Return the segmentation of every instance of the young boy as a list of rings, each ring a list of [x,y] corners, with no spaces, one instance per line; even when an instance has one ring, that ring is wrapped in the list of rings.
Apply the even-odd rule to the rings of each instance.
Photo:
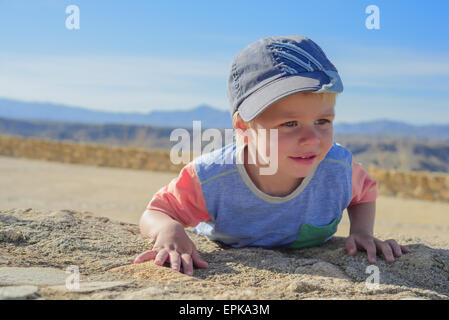
[[[358,163],[354,162],[350,151],[333,141],[333,124],[336,95],[344,90],[337,70],[317,44],[304,36],[264,38],[244,48],[233,60],[228,80],[228,94],[234,126],[239,136],[237,141],[222,148],[196,158],[182,169],[178,176],[154,195],[140,221],[142,235],[155,239],[154,248],[139,255],[134,262],[138,263],[153,259],[158,266],[168,261],[173,269],[192,275],[194,265],[201,268],[207,267],[183,227],[195,227],[196,232],[234,247],[252,246],[297,248],[321,244],[329,240],[337,230],[343,211],[347,207],[350,220],[350,234],[346,241],[348,255],[354,255],[358,250],[366,250],[370,264],[375,262],[377,252],[382,253],[388,262],[410,250],[392,240],[381,241],[373,236],[377,184]],[[258,154],[265,154],[265,159],[276,160],[276,170],[268,174],[261,173],[265,163]],[[261,145],[258,138],[264,136],[266,143]]]

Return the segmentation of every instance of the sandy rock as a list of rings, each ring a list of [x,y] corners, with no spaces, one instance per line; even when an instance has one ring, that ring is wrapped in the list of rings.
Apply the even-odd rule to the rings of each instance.
[[[0,256],[9,261],[8,265],[25,267],[34,266],[41,266],[58,268],[63,270],[72,265],[78,266],[81,274],[88,274],[95,272],[105,271],[111,268],[130,263],[136,255],[148,247],[148,241],[139,236],[135,235],[139,233],[137,226],[119,222],[113,222],[107,219],[89,214],[67,210],[45,212],[30,210],[19,210],[10,210],[6,213],[0,211],[0,234],[7,235],[6,240],[0,241]],[[11,231],[20,235],[20,241],[14,241],[10,235]]]
[[[63,271],[57,269],[51,268],[29,267],[31,268],[15,267],[2,267],[0,270],[0,285],[53,285],[62,283],[66,283],[67,274]]]
[[[192,281],[196,281],[197,279],[186,275],[168,268],[161,267],[156,265],[151,261],[142,263],[127,265],[109,270],[109,272],[114,272],[131,275],[132,276],[139,279],[146,280],[162,281],[169,280],[181,280],[187,282]]]
[[[210,265],[205,269],[195,269],[193,278],[165,267],[157,266],[151,261],[139,264],[131,263],[136,256],[152,247],[152,242],[140,236],[138,226],[101,217],[89,212],[79,212],[71,210],[45,211],[28,208],[0,211],[0,288],[5,292],[12,292],[11,285],[33,284],[38,290],[29,290],[30,294],[16,295],[20,299],[30,298],[49,299],[244,299],[449,299],[449,239],[440,237],[419,238],[390,235],[376,235],[382,239],[394,238],[400,243],[408,246],[413,251],[390,264],[379,256],[375,265],[378,269],[379,281],[377,288],[370,287],[370,265],[363,251],[348,257],[344,245],[344,239],[338,236],[321,246],[299,249],[231,248],[211,241],[188,230],[188,234],[196,246],[200,254]],[[69,275],[65,269],[74,265],[79,269],[80,290],[67,290],[64,283]],[[5,297],[15,296],[9,293]]]
[[[117,298],[127,300],[134,300],[151,299],[163,296],[166,290],[164,288],[154,287],[150,287],[137,291],[129,293],[125,293]]]
[[[0,287],[0,300],[14,300],[32,298],[36,297],[36,294],[38,290],[38,286],[26,285],[24,286],[8,286]]]
[[[100,290],[116,288],[117,287],[126,285],[130,283],[131,282],[123,281],[93,281],[91,282],[79,282],[79,288],[67,288],[67,286],[66,285],[54,286],[48,287],[51,289],[62,291],[69,291],[86,293]]]
[[[319,276],[329,277],[351,281],[351,280],[344,272],[344,271],[335,265],[329,263],[324,261],[317,261],[317,262],[307,266],[302,265],[295,269],[295,273],[302,274],[318,275]]]

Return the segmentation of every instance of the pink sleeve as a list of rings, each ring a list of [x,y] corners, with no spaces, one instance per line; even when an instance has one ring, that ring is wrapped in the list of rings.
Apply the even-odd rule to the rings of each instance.
[[[206,204],[203,196],[200,182],[195,170],[193,162],[189,162],[181,171],[178,177],[174,179],[166,186],[162,188],[156,193],[148,204],[147,209],[163,212],[182,224],[186,227],[194,227],[200,222],[208,221],[210,217],[207,211]]]
[[[373,179],[370,176],[363,168],[361,164],[356,162],[352,159],[352,198],[351,202],[349,206],[365,202],[371,202],[377,200],[377,182]]]

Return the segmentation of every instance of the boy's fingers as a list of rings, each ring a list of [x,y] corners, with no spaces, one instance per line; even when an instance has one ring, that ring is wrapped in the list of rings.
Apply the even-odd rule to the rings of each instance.
[[[404,246],[401,245],[400,247],[402,252],[405,253],[410,253],[411,251],[408,247]]]
[[[185,253],[180,256],[181,262],[183,268],[183,272],[188,275],[193,275],[193,266],[192,259],[190,255]]]
[[[198,252],[197,252],[195,248],[192,253],[192,257],[194,265],[199,268],[206,268],[208,267],[208,263],[201,258]]]
[[[146,261],[151,260],[155,258],[157,254],[157,252],[152,250],[150,250],[141,254],[137,257],[135,259],[133,262],[134,263],[141,263]]]
[[[162,266],[165,262],[167,260],[168,254],[167,250],[162,249],[162,250],[159,251],[155,258],[155,264],[158,265]]]
[[[390,242],[387,242],[379,241],[375,244],[377,244],[377,248],[382,252],[385,258],[388,262],[393,262],[394,260],[392,248]]]
[[[180,256],[178,252],[176,251],[171,251],[169,254],[170,260],[170,264],[172,269],[178,271],[180,270]]]
[[[390,240],[386,240],[386,241],[390,246],[392,248],[393,252],[396,257],[400,257],[402,256],[402,252],[401,247],[395,240],[391,239]]]
[[[353,237],[348,237],[345,244],[347,252],[350,255],[355,255],[357,251],[357,249],[355,241]]]
[[[375,241],[368,241],[364,243],[362,243],[362,244],[365,249],[366,250],[368,259],[370,263],[375,263],[376,261],[376,246],[374,242]]]

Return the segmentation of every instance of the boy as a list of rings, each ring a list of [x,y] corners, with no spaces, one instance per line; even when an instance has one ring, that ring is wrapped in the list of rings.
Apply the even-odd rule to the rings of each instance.
[[[389,261],[411,251],[392,240],[382,241],[373,237],[373,230],[377,193],[376,184],[358,163],[354,162],[350,151],[333,141],[332,123],[335,115],[334,107],[337,94],[344,90],[337,70],[317,44],[304,36],[264,38],[246,47],[233,60],[228,80],[228,94],[234,126],[239,136],[237,141],[222,148],[196,158],[182,169],[179,176],[155,194],[141,218],[140,225],[142,234],[155,240],[153,249],[139,255],[134,262],[138,263],[153,259],[158,266],[169,260],[172,268],[192,276],[194,265],[201,268],[207,267],[183,227],[196,227],[196,232],[234,247],[252,246],[297,248],[321,244],[330,239],[336,231],[344,209],[347,207],[351,225],[346,247],[348,254],[355,255],[358,249],[367,251],[368,260],[374,264],[377,250]],[[269,174],[261,174],[262,164],[260,153],[276,160],[276,170]],[[260,136],[269,142],[260,145]]]

